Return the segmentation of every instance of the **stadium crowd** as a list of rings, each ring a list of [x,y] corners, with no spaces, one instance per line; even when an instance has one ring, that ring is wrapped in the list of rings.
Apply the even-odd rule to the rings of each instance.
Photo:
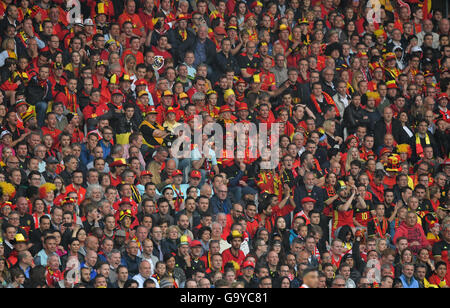
[[[65,0],[0,0],[0,224],[0,287],[8,288],[449,288],[450,206],[450,112],[448,108],[450,91],[450,23],[442,8],[445,1],[417,0],[280,0],[276,1],[196,0],[83,0],[70,7]],[[266,169],[264,163],[274,158],[273,152],[252,147],[258,136],[247,135],[244,149],[214,151],[217,140],[234,142],[238,135],[229,129],[221,136],[203,131],[199,140],[212,146],[208,152],[196,143],[189,144],[186,157],[178,157],[171,151],[183,130],[206,127],[211,122],[225,129],[236,123],[257,125],[258,129],[277,127],[269,144],[280,156],[274,168]]]

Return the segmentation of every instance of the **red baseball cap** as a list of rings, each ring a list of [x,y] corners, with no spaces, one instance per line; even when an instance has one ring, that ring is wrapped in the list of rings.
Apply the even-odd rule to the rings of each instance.
[[[112,94],[113,95],[119,95],[124,96],[124,95],[121,90],[117,89],[113,91]]]
[[[147,81],[144,79],[139,79],[135,81],[135,86],[146,85],[147,85]]]
[[[145,170],[141,172],[140,176],[148,176],[146,175],[152,176],[152,173],[150,171],[146,170]]]
[[[156,114],[158,113],[153,105],[151,105],[147,107],[146,111],[146,115],[151,114]]]
[[[198,240],[194,240],[188,245],[192,248],[197,247],[201,247],[202,245],[200,241]]]
[[[255,268],[255,264],[253,262],[249,261],[245,261],[243,264],[242,268],[245,268],[250,267]]]
[[[303,204],[307,202],[311,202],[316,203],[316,200],[310,197],[306,197],[302,199],[301,202]]]
[[[172,173],[172,177],[178,176],[181,175],[182,176],[183,175],[182,171],[177,169],[178,170],[173,171]]]
[[[200,171],[196,170],[192,170],[190,173],[190,177],[195,178],[201,178],[201,174]]]
[[[448,95],[446,95],[448,94],[444,92],[444,93],[439,94],[437,98],[437,102],[438,101],[444,98],[447,99],[449,99]]]

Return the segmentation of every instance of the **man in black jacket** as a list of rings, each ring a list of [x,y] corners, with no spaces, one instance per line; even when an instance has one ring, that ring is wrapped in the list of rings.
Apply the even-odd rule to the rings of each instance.
[[[368,116],[365,114],[364,109],[361,108],[361,96],[356,95],[352,98],[351,105],[347,106],[344,112],[344,122],[347,128],[349,135],[354,134],[356,130],[359,125],[364,125],[368,126],[370,124]]]
[[[192,49],[193,49],[195,57],[194,67],[204,62],[208,67],[208,75],[211,75],[212,71],[212,66],[216,59],[216,47],[214,43],[208,38],[208,28],[205,24],[199,27],[195,41]]]
[[[195,35],[188,27],[188,15],[180,14],[177,19],[178,25],[167,33],[168,41],[172,48],[171,49],[175,62],[175,64],[183,62],[184,58],[185,52],[192,49],[195,41]]]
[[[398,120],[393,118],[393,110],[389,107],[385,107],[383,111],[383,118],[378,121],[375,125],[374,130],[374,140],[375,143],[374,148],[376,149],[383,144],[384,139],[384,135],[388,133],[393,135],[396,142],[399,144],[405,143],[404,137],[402,133],[403,131],[401,124]]]
[[[238,63],[235,57],[231,53],[231,42],[228,38],[224,38],[221,43],[221,51],[216,55],[217,59],[215,63],[215,70],[216,78],[224,74],[230,69],[234,71],[235,75],[239,75],[240,71]]]
[[[37,76],[33,77],[30,81],[26,89],[26,94],[27,102],[31,105],[35,106],[36,108],[37,119],[39,127],[44,126],[44,121],[47,108],[48,104],[52,99],[52,84],[48,79],[50,70],[48,65],[44,65],[39,68],[39,72]]]

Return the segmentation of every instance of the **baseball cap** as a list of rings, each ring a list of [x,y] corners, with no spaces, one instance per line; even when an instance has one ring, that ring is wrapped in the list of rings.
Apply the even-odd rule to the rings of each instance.
[[[196,247],[200,247],[202,246],[200,241],[198,240],[193,240],[189,245],[191,248]]]
[[[126,162],[124,158],[115,158],[113,162],[110,165],[110,167],[125,166],[127,166]]]
[[[181,176],[183,175],[182,171],[181,171],[177,169],[178,170],[173,171],[172,173],[172,177],[178,176],[182,175]]]
[[[144,176],[152,176],[152,175],[151,171],[145,170],[143,171],[142,171],[140,175],[141,177]]]
[[[181,92],[178,96],[178,99],[182,99],[186,98],[189,99],[189,97],[185,92]]]
[[[93,20],[89,18],[88,18],[84,20],[84,26],[94,26]]]
[[[151,106],[148,106],[146,112],[146,116],[150,114],[156,114],[158,113],[153,105],[149,105]]]
[[[124,96],[124,95],[121,90],[117,89],[113,91],[112,94],[113,95],[119,95]]]
[[[27,240],[22,233],[18,233],[14,236],[16,237],[10,242],[14,245],[18,243],[25,243],[29,242]]]
[[[201,174],[200,171],[196,170],[192,170],[190,173],[190,177],[195,178],[201,178]]]
[[[54,156],[50,156],[46,158],[45,161],[48,164],[58,164],[59,162]]]
[[[147,85],[147,83],[145,79],[139,79],[137,80],[136,80],[134,84],[136,85],[134,86]]]
[[[167,90],[165,91],[164,91],[162,96],[173,96],[173,95],[172,91],[168,90]]]
[[[144,95],[147,95],[148,97],[148,92],[144,90],[143,90],[138,93],[138,97],[140,97]]]
[[[131,79],[129,75],[128,74],[124,74],[120,77],[119,81],[120,79],[120,82],[125,82],[123,81],[131,82]]]
[[[306,197],[302,199],[301,202],[303,204],[307,202],[311,202],[316,203],[316,200],[310,197]]]
[[[11,135],[13,134],[8,130],[3,130],[5,131],[2,131],[0,135],[0,139],[4,137],[4,136],[8,134]]]

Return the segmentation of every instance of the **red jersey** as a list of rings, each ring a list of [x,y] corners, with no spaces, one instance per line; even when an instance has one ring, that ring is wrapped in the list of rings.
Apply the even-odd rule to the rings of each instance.
[[[138,51],[135,55],[135,53],[133,53],[131,49],[126,49],[128,50],[125,50],[122,56],[122,61],[124,61],[125,57],[130,54],[132,54],[136,59],[136,65],[143,63],[144,63],[144,57],[142,53],[143,52]]]
[[[353,227],[354,225],[353,221],[354,209],[354,205],[355,201],[353,201],[349,208],[345,211],[340,211],[338,210],[341,205],[345,204],[345,202],[339,199],[338,199],[333,202],[333,220],[332,227],[333,231],[342,226],[347,225]],[[334,236],[334,231],[332,235]]]
[[[116,178],[115,179],[111,173],[110,172],[111,185],[114,186],[119,186],[117,185],[121,184],[122,180],[120,176],[119,176]]]
[[[233,261],[235,262],[241,267],[245,258],[245,257],[244,253],[240,250],[239,251],[238,256],[234,256],[231,252],[231,248],[229,248],[222,252],[223,264],[223,266],[229,262]]]
[[[276,83],[275,82],[275,75],[272,73],[268,71],[262,71],[260,74],[261,86],[261,90],[266,91],[272,90]]]
[[[55,129],[52,130],[46,126],[45,126],[41,128],[43,137],[44,136],[46,135],[50,135],[53,139],[54,140],[53,147],[55,147],[59,142],[58,138],[61,133],[61,131],[60,130],[55,128]]]
[[[93,104],[93,102],[91,102],[84,108],[83,113],[83,115],[86,120],[91,118],[95,118],[105,114],[109,111],[109,109],[106,103],[101,103]]]
[[[80,186],[80,189],[78,190],[77,191],[73,184],[71,184],[66,187],[66,195],[71,192],[76,192],[78,197],[78,205],[80,205],[82,201],[84,201],[86,194],[86,189]]]
[[[158,63],[161,65],[158,65],[158,72],[160,75],[164,73],[165,70],[164,65],[165,59],[172,58],[172,54],[167,51],[158,49],[157,47],[153,46],[152,45],[152,50],[155,54],[155,64]]]
[[[124,24],[127,20],[128,21],[132,23],[133,30],[132,30],[134,34],[140,37],[142,34],[141,29],[145,28],[138,14],[133,14],[131,15],[125,12],[119,16],[118,21],[119,24],[122,29],[123,22]]]

